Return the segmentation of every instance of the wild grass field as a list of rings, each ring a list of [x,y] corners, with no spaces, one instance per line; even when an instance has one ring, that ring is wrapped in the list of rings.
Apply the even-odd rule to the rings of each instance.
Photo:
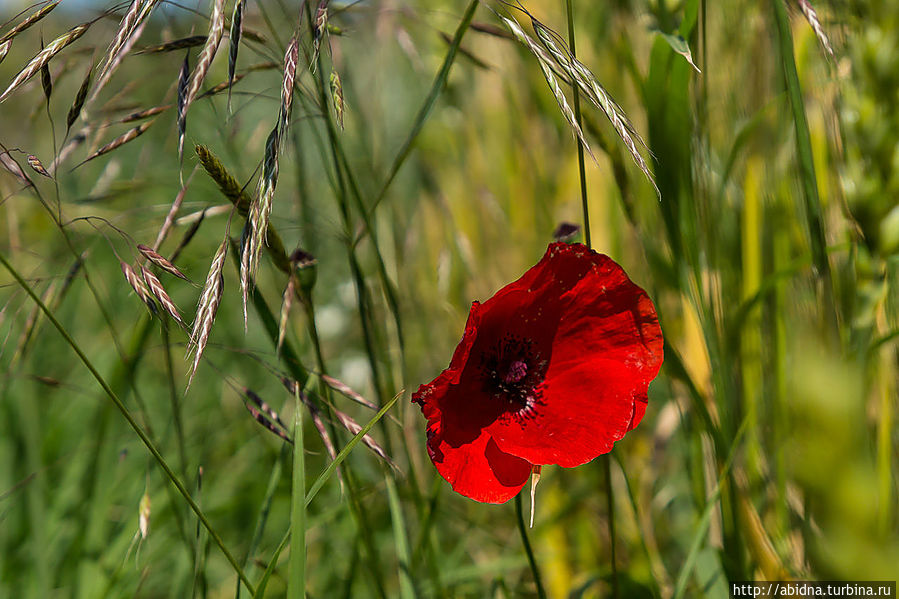
[[[897,387],[899,376],[899,1],[520,0],[199,1],[5,2],[0,12],[0,597],[654,597],[728,597],[730,582],[757,580],[890,580],[899,578]],[[662,370],[635,384],[634,398],[649,385],[645,417],[608,452],[578,467],[562,468],[566,456],[546,460],[538,481],[503,504],[481,503],[454,491],[429,458],[427,421],[412,396],[451,364],[473,301],[485,302],[536,264],[555,238],[608,254],[652,302],[664,340]],[[518,394],[538,363],[518,360],[504,365],[497,389]],[[545,396],[557,406],[606,401],[611,391],[584,383],[570,396]],[[523,336],[554,335],[554,354],[587,334],[578,328],[567,337],[539,320]],[[606,412],[585,409],[574,424],[605,442]],[[573,303],[600,301],[608,291],[598,287]],[[457,400],[477,411],[483,389]],[[587,350],[582,363],[606,358]]]

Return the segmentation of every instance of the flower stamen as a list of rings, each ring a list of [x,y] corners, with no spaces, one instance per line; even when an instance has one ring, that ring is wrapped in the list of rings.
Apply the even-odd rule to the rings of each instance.
[[[509,366],[508,370],[503,378],[504,382],[507,384],[517,383],[527,375],[527,364],[522,360],[514,360]]]
[[[503,400],[510,405],[509,412],[514,415],[527,416],[530,409],[542,398],[542,384],[544,379],[546,364],[534,347],[534,343],[529,339],[523,339],[516,336],[508,335],[493,348],[485,351],[482,357],[482,371],[485,392],[495,399]]]

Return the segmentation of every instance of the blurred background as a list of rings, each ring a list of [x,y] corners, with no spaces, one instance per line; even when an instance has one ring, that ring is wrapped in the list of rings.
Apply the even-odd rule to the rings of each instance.
[[[80,347],[182,480],[254,585],[266,579],[269,597],[286,593],[288,551],[277,551],[290,522],[292,450],[242,406],[250,388],[290,424],[295,403],[280,378],[326,372],[379,406],[402,396],[371,432],[396,469],[360,443],[308,506],[306,590],[311,597],[518,597],[537,593],[510,504],[481,505],[453,493],[427,459],[423,417],[408,396],[447,366],[473,300],[484,300],[539,260],[561,222],[583,224],[577,144],[533,54],[511,37],[496,12],[530,20],[496,2],[479,5],[469,28],[464,0],[331,2],[319,56],[299,1],[247,3],[233,89],[226,88],[233,2],[225,2],[224,38],[187,116],[183,160],[179,160],[176,107],[182,62],[196,63],[209,32],[212,2],[159,2],[103,86],[97,80],[129,4],[65,0],[26,30],[14,28],[47,5],[0,4],[0,103],[0,250]],[[530,537],[549,597],[726,597],[728,580],[895,580],[899,574],[896,422],[899,258],[899,1],[803,2],[573,1],[577,53],[640,131],[660,197],[634,163],[605,116],[581,99],[584,134],[596,157],[585,164],[592,246],[620,263],[656,304],[666,341],[664,367],[650,390],[647,417],[611,453],[577,469],[544,468]],[[0,271],[0,597],[232,597],[239,587],[234,569],[73,351],[7,270]],[[224,265],[224,292],[206,350],[188,392],[187,334],[169,317],[149,312],[123,275],[120,262],[137,265],[139,244],[151,246],[183,189],[170,232],[159,247],[194,284],[157,272],[169,296],[190,324],[214,253],[227,236],[238,240],[245,221],[219,187],[228,174],[251,197],[279,111],[285,48],[296,30],[301,41],[291,121],[281,154],[271,222],[288,255],[299,248],[316,259],[313,267],[289,263],[296,284],[265,253],[244,330],[238,267],[229,254]],[[352,437],[333,409],[364,425],[375,414],[311,377],[307,390],[324,409],[323,428],[338,452]],[[313,422],[306,418],[306,469],[310,485],[332,460]],[[528,11],[568,40],[565,1],[527,0]],[[62,37],[61,48],[33,77],[11,87],[33,58]],[[291,292],[282,345],[277,342],[283,298]],[[82,22],[90,25],[76,41],[64,37]],[[90,91],[79,107],[76,101],[90,71]],[[454,60],[445,83],[439,73],[448,56]]]

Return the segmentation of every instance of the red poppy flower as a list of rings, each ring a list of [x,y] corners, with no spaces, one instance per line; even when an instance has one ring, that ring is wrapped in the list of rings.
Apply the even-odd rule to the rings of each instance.
[[[413,395],[427,419],[428,453],[436,468],[457,492],[480,502],[503,503],[516,495],[527,481],[534,465],[556,464],[565,467],[579,466],[605,453],[643,418],[647,402],[647,388],[661,367],[664,342],[652,302],[613,260],[580,244],[553,243],[538,264],[482,304],[473,301],[464,334],[447,369]]]

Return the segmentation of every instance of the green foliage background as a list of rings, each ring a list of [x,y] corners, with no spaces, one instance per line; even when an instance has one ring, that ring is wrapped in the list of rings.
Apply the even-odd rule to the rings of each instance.
[[[726,597],[728,579],[896,579],[899,575],[896,420],[899,198],[899,3],[892,1],[814,3],[837,54],[830,60],[795,2],[619,2],[573,2],[579,57],[618,101],[647,141],[661,199],[635,168],[603,115],[584,106],[585,131],[598,159],[585,165],[593,248],[618,260],[655,301],[666,338],[666,365],[651,387],[647,417],[610,454],[578,469],[544,468],[530,536],[549,596]],[[577,147],[531,53],[482,26],[467,30],[445,86],[432,87],[467,2],[383,0],[331,6],[331,31],[315,74],[308,69],[311,42],[305,21],[290,140],[284,144],[272,223],[289,251],[300,247],[318,259],[309,302],[293,306],[286,339],[304,369],[333,375],[379,405],[402,396],[372,432],[399,467],[394,471],[361,445],[307,506],[305,588],[309,596],[525,597],[537,589],[519,537],[513,505],[482,506],[457,495],[436,475],[424,449],[424,421],[408,395],[447,365],[473,299],[484,300],[539,259],[559,222],[582,222]],[[291,526],[293,451],[259,426],[241,405],[244,386],[259,394],[291,423],[295,404],[278,377],[298,365],[276,350],[257,303],[244,332],[237,269],[228,259],[223,300],[204,361],[187,393],[186,335],[170,319],[151,316],[123,278],[118,261],[135,262],[137,243],[151,245],[183,178],[188,185],[178,224],[160,251],[168,256],[202,211],[211,209],[176,264],[200,285],[228,224],[228,203],[198,162],[193,145],[207,146],[250,193],[278,112],[283,51],[298,22],[298,2],[250,2],[244,26],[259,35],[242,46],[237,71],[271,60],[277,67],[249,72],[234,88],[230,113],[226,93],[197,100],[189,111],[183,168],[179,165],[174,108],[162,113],[142,137],[77,167],[95,149],[134,126],[119,121],[131,112],[174,102],[183,52],[129,56],[68,137],[91,125],[85,141],[47,179],[28,168],[29,153],[49,168],[63,143],[66,115],[89,64],[96,66],[118,27],[124,4],[48,63],[53,90],[47,105],[38,75],[0,104],[0,141],[34,184],[0,169],[0,251],[46,303],[171,465],[256,588],[272,563],[267,596],[282,596],[299,575],[276,549]],[[238,589],[234,569],[69,346],[6,270],[0,270],[0,597],[227,597]],[[99,13],[65,1],[45,19],[16,37],[0,67],[2,89],[46,42]],[[137,46],[206,33],[209,5],[160,4]],[[330,139],[333,105],[322,103],[318,79],[339,72],[346,99],[346,128]],[[257,281],[259,295],[277,320],[287,277],[265,260]],[[307,415],[305,419],[306,489],[331,461]],[[530,0],[528,10],[567,39],[564,1]],[[364,423],[375,415],[310,378],[310,393]],[[198,287],[159,275],[188,321],[199,296]],[[697,73],[658,32],[684,36],[702,73]],[[227,35],[203,89],[227,77]],[[416,138],[409,135],[431,90],[442,92]],[[139,504],[149,496],[149,535],[138,543]],[[0,34],[25,17],[3,3]],[[476,25],[502,26],[487,4],[477,8]],[[375,207],[404,142],[412,149]],[[85,260],[70,283],[65,278],[79,255]],[[335,428],[338,451],[353,436]],[[229,233],[237,237],[244,221],[235,215]]]

